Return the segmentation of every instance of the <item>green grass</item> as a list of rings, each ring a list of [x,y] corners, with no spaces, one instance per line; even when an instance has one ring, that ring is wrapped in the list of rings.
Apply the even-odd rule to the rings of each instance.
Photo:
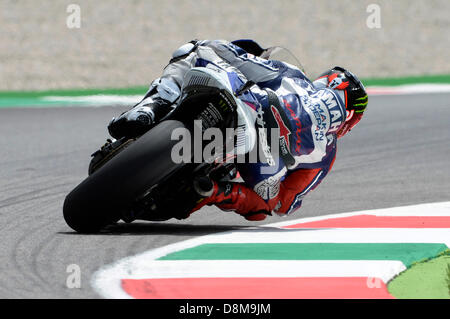
[[[148,89],[148,86],[135,86],[137,87],[121,88],[116,88],[82,89],[70,89],[54,90],[32,91],[0,91],[0,98],[38,98],[46,96],[76,96],[97,95],[101,94],[128,95],[142,95],[146,93]]]
[[[401,299],[450,299],[450,250],[446,250],[438,255],[436,258],[423,260],[412,264],[411,267],[406,270],[389,282],[388,287],[389,292],[395,297]]]
[[[37,91],[0,91],[0,98],[37,98],[47,96],[79,96],[103,94],[134,95],[145,94],[148,88],[147,84],[142,86],[138,86],[123,88],[103,88],[81,89],[61,89]],[[427,83],[431,84],[442,83],[450,83],[450,74],[445,75],[427,75],[419,76],[397,77],[373,78],[363,78],[362,81],[365,86],[395,86],[408,84]]]
[[[399,77],[379,78],[375,78],[361,79],[365,86],[395,86],[411,84],[419,84],[417,83],[426,84],[450,84],[450,75],[425,75],[423,76]]]
[[[449,294],[450,294],[450,264],[449,262],[447,269],[447,286]]]

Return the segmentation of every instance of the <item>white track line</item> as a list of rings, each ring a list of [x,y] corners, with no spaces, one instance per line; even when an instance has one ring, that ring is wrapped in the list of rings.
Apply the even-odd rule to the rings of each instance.
[[[100,94],[96,95],[74,96],[45,96],[41,98],[42,101],[57,102],[65,103],[69,105],[72,104],[80,106],[104,106],[127,105],[132,105],[137,103],[142,99],[143,95],[126,95],[104,94]],[[375,86],[367,87],[367,91],[369,95],[396,95],[415,94],[438,93],[443,93],[450,92],[450,84],[410,84],[412,85],[389,86]]]
[[[47,96],[42,98],[43,101],[55,102],[68,103],[68,104],[73,103],[77,105],[81,104],[85,104],[87,106],[101,106],[128,105],[132,105],[138,103],[142,99],[143,95],[88,95],[84,96]]]
[[[126,279],[149,279],[178,278],[218,278],[275,277],[279,278],[288,277],[369,277],[380,278],[385,282],[393,276],[406,269],[405,265],[400,261],[384,260],[246,260],[245,264],[239,260],[222,260],[219,262],[216,260],[159,260],[146,263],[142,263],[138,268],[134,268],[131,275],[126,276]],[[391,269],[390,273],[386,273],[386,269]],[[116,278],[119,280],[124,278]]]
[[[445,93],[450,92],[450,84],[409,84],[411,85],[389,86],[371,86],[366,88],[369,95],[402,95],[417,94],[440,93]]]
[[[250,230],[234,231],[230,233],[216,234],[204,239],[203,243],[440,243],[445,244],[450,248],[450,229],[424,228],[417,229],[387,228],[338,228],[334,229],[291,229],[281,230],[277,229],[257,230]]]
[[[263,241],[268,243],[281,242],[314,242],[318,243],[331,242],[337,243],[342,242],[362,243],[373,242],[383,243],[388,242],[406,243],[410,242],[423,243],[450,243],[450,231],[446,229],[318,229],[274,229],[270,228],[290,225],[305,222],[324,220],[335,217],[353,216],[367,214],[381,216],[450,216],[450,202],[442,202],[393,208],[372,210],[299,219],[257,227],[250,227],[241,231],[231,231],[198,237],[159,248],[153,249],[137,255],[128,257],[103,267],[94,274],[91,281],[93,288],[102,296],[106,298],[131,298],[121,287],[121,279],[137,277],[142,278],[150,278],[154,276],[164,276],[164,265],[181,266],[183,274],[196,273],[193,261],[185,262],[155,260],[161,257],[173,252],[191,248],[206,243],[229,242],[254,242]],[[334,265],[336,271],[340,271],[347,276],[353,276],[358,275],[369,269],[371,273],[364,273],[369,277],[380,277],[386,282],[396,274],[404,269],[398,265],[399,261],[388,261],[384,264],[371,261],[338,261],[280,261],[289,263],[294,262],[305,264],[319,262],[316,274],[320,273],[320,269],[332,268],[329,263]],[[308,271],[312,274],[313,270],[304,267],[304,274]],[[226,263],[214,261],[219,266]],[[358,263],[363,263],[368,266],[361,267]],[[385,265],[387,267],[377,268],[377,266]],[[172,268],[172,272],[179,271]],[[158,268],[160,264],[163,269]],[[355,271],[353,275],[350,270]],[[265,265],[269,264],[264,260]]]

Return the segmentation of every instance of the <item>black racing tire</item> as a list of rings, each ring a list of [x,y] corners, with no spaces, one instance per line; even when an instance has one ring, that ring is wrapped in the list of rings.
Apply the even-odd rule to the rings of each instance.
[[[63,213],[66,223],[74,230],[81,233],[96,233],[106,226],[119,220],[122,212],[130,208],[131,203],[145,192],[152,186],[156,184],[182,164],[174,163],[171,159],[172,147],[179,141],[171,140],[171,134],[174,129],[186,127],[182,122],[171,120],[167,120],[160,123],[138,139],[99,169],[89,176],[67,195],[64,202]]]

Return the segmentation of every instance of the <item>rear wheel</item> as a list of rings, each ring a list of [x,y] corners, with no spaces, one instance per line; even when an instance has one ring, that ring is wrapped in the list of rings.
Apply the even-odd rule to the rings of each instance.
[[[130,209],[134,201],[154,185],[183,164],[176,164],[171,159],[172,148],[178,141],[171,141],[172,130],[185,127],[182,122],[172,120],[168,120],[160,123],[123,150],[90,175],[71,192],[66,197],[63,208],[64,219],[70,227],[78,232],[87,233],[97,232],[107,225],[113,223],[121,218],[122,213]]]

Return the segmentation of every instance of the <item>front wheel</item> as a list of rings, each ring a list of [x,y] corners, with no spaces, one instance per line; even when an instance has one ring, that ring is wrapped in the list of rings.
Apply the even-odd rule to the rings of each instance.
[[[178,142],[171,140],[172,131],[179,128],[184,128],[184,124],[174,120],[167,120],[160,123],[130,145],[89,176],[66,196],[63,208],[64,219],[69,226],[77,232],[86,233],[98,232],[104,227],[119,220],[124,212],[130,209],[135,200],[141,196],[148,190],[181,165],[173,162],[171,158],[172,147]]]

